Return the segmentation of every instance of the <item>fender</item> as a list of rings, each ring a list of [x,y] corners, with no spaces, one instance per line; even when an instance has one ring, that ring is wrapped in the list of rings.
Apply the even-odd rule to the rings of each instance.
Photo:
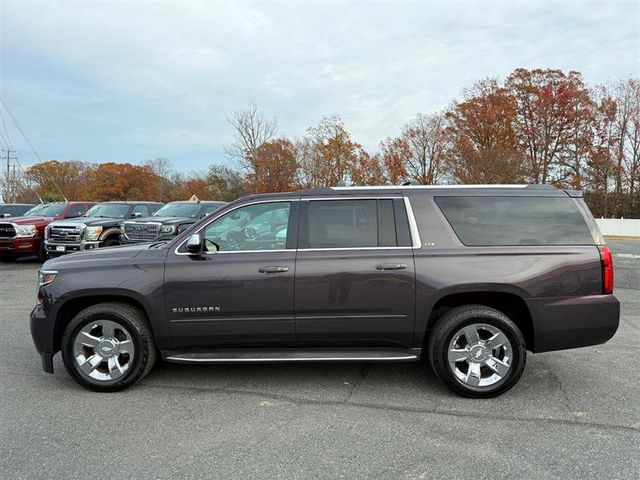
[[[436,292],[428,293],[423,290],[427,286],[416,285],[416,316],[414,336],[414,345],[422,345],[426,332],[433,322],[431,318],[434,307],[439,301],[448,296],[456,294],[480,294],[485,293],[490,294],[499,293],[510,294],[519,297],[526,305],[526,299],[531,296],[523,289],[512,284],[496,283],[470,283],[453,285],[437,290]]]
[[[106,230],[103,231],[99,237],[99,241],[103,241],[108,237],[115,233],[117,233],[118,237],[120,236],[120,230],[119,226],[117,227],[111,227]]]

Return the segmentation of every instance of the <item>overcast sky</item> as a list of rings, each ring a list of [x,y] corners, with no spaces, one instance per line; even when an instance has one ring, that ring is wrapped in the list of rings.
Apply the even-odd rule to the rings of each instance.
[[[317,2],[306,6],[240,4],[211,4],[192,2],[103,2],[1,1],[2,94],[42,159],[133,162],[160,156],[168,157],[181,171],[205,170],[209,163],[227,163],[223,148],[233,134],[226,120],[233,110],[253,100],[263,111],[278,118],[280,134],[296,139],[324,116],[339,113],[356,141],[373,150],[383,138],[397,134],[402,124],[419,112],[435,112],[460,95],[462,89],[487,76],[505,77],[517,67],[542,67],[581,71],[587,83],[594,84],[640,74],[640,2],[474,2],[388,3],[371,6],[366,3]],[[5,114],[11,143],[25,167],[37,161]]]

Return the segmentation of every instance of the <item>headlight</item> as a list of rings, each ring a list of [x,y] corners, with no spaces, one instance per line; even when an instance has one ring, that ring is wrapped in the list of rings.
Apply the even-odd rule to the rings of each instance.
[[[15,229],[16,233],[16,237],[32,237],[36,236],[37,232],[37,229],[35,225],[16,225]]]
[[[103,230],[103,227],[99,226],[96,227],[88,226],[85,232],[85,239],[89,241],[96,241],[100,238],[99,237]]]
[[[161,228],[161,232],[164,233],[174,233],[175,231],[175,226],[169,225],[165,226],[162,226]]]
[[[58,272],[53,270],[39,270],[38,273],[38,285],[41,287],[49,284],[53,282],[57,276]]]

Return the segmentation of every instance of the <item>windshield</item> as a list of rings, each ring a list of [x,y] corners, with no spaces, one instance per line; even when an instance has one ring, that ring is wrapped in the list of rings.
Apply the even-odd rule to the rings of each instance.
[[[89,209],[84,216],[89,217],[121,218],[125,217],[129,209],[129,205],[123,204],[116,204],[104,203],[102,204],[98,204]]]
[[[36,206],[32,208],[23,215],[27,216],[56,216],[61,214],[65,209],[67,204],[42,204]]]
[[[182,217],[187,217],[194,218],[198,217],[202,204],[194,203],[190,204],[184,203],[172,203],[165,205],[154,213],[153,216]]]

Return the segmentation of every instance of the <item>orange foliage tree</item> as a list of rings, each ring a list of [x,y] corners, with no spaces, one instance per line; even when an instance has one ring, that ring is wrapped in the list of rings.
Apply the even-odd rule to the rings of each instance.
[[[291,190],[294,186],[297,172],[298,164],[295,145],[289,140],[285,138],[280,138],[274,140],[268,141],[257,148],[255,154],[250,157],[250,162],[252,166],[252,170],[247,176],[247,181],[254,193],[282,192]]]
[[[476,84],[473,89],[466,92],[464,101],[454,105],[446,115],[450,123],[447,129],[450,145],[447,156],[447,165],[450,174],[455,181],[462,183],[522,183],[523,173],[522,156],[518,148],[516,135],[513,126],[516,109],[513,99],[504,88],[500,88],[496,80],[488,79]]]
[[[80,192],[81,188],[86,181],[88,177],[95,168],[93,165],[78,161],[66,161],[62,162],[55,160],[48,161],[36,164],[28,168],[25,173],[27,179],[34,184],[35,189],[41,197],[51,199],[61,200],[66,197],[69,200],[83,200]]]
[[[88,176],[87,182],[80,188],[79,195],[82,199],[97,201],[122,200],[147,200],[156,198],[158,177],[150,167],[133,165],[128,163],[111,163],[99,164]]]

